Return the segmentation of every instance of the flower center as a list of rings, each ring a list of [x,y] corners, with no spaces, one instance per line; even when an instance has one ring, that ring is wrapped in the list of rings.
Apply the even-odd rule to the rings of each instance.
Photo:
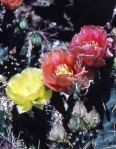
[[[31,82],[27,82],[24,84],[24,88],[23,86],[21,91],[25,97],[26,96],[30,94],[30,93],[34,93],[38,91],[38,86],[35,84]]]
[[[73,75],[73,70],[65,64],[62,64],[58,66],[57,67],[55,71],[56,76],[58,76],[64,74],[71,76]]]
[[[99,44],[97,42],[93,41],[89,41],[87,42],[83,42],[83,45],[87,44],[91,44],[93,46],[99,46]]]

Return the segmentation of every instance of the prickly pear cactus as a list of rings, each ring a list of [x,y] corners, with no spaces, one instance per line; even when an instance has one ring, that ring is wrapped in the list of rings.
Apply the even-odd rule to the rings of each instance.
[[[107,109],[108,110],[106,111],[104,117],[103,122],[103,129],[99,131],[96,140],[95,138],[96,149],[109,148],[111,149],[116,148],[116,93],[114,89],[112,89],[111,94],[111,96],[109,100],[106,104],[107,105]],[[110,117],[108,117],[107,113],[108,112],[109,116]]]
[[[5,130],[4,132],[6,125],[10,125],[8,124],[7,123],[8,120],[9,122],[7,113],[3,112],[5,111],[0,110],[0,132],[4,134],[5,132]]]
[[[0,0],[0,149],[105,149],[109,148],[110,149],[116,148],[116,33],[115,22],[116,12],[115,1],[110,1],[106,0],[98,3],[98,0],[79,0],[81,1],[73,0]],[[20,79],[20,75],[23,70],[30,67],[41,71],[41,77],[34,72],[34,76],[27,70]],[[19,113],[19,107],[24,109],[25,105],[28,111],[20,110],[23,113]],[[97,10],[101,10],[99,14]],[[85,25],[87,24],[94,24],[92,25]]]

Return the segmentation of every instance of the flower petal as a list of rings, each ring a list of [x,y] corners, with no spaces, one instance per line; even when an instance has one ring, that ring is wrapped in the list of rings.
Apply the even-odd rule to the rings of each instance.
[[[105,30],[100,26],[88,25],[89,26],[84,26],[81,30],[79,34],[75,34],[70,44],[70,46],[69,50],[77,59],[78,60],[82,63],[82,65],[89,67],[100,67],[105,65],[105,59],[110,58],[114,55],[110,52],[109,48],[113,47],[112,46],[113,39],[111,38],[107,38],[107,34]]]
[[[43,97],[37,99],[34,103],[34,105],[39,104],[39,105],[43,104],[48,101],[48,98],[49,100],[52,96],[52,90],[48,89],[49,90],[46,90],[43,96]]]

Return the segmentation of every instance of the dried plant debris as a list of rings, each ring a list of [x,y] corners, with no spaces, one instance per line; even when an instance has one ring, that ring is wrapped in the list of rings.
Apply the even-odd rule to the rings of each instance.
[[[21,139],[20,138],[20,133],[17,139],[16,137],[15,137],[12,130],[12,126],[10,125],[11,126],[7,126],[6,130],[6,134],[4,135],[0,133],[0,148],[4,149],[8,149],[6,148],[11,149],[25,149],[23,148],[27,149],[27,148],[23,140]]]

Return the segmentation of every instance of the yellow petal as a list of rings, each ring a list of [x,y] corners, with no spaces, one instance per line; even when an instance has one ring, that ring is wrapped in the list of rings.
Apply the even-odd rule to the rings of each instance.
[[[34,93],[29,94],[31,95],[25,96],[25,100],[26,99],[33,102],[33,101],[37,100],[40,95],[40,93],[38,92]]]
[[[32,106],[34,106],[39,109],[42,110],[43,110],[44,106],[44,104],[35,104]]]
[[[48,89],[47,91],[46,89],[44,96],[42,97],[37,100],[36,99],[36,104],[43,104],[49,100],[50,100],[50,99],[52,96],[52,90]]]
[[[19,113],[20,114],[26,112],[32,109],[32,104],[31,103],[29,104],[25,103],[27,104],[21,105],[17,105],[17,109]]]

